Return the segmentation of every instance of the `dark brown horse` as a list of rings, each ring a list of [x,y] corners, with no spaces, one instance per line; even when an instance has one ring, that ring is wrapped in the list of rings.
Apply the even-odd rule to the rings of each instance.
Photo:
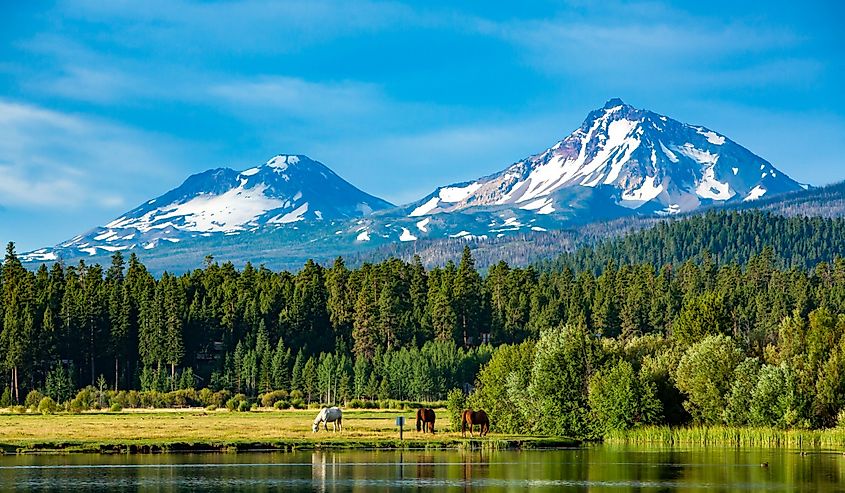
[[[434,426],[436,417],[433,409],[423,408],[417,409],[416,418],[416,427],[418,432],[420,431],[424,432],[428,431],[434,434]]]
[[[473,436],[473,428],[475,425],[479,425],[479,433],[483,438],[489,431],[489,419],[485,411],[481,410],[478,411],[466,410],[462,414],[462,436],[465,436],[466,430],[468,425],[471,436]]]

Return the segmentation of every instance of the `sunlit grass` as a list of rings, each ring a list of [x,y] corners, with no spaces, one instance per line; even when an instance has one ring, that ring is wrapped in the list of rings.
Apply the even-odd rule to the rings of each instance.
[[[194,409],[178,411],[169,410],[159,411],[150,410],[113,413],[58,414],[45,416],[34,414],[0,414],[0,444],[6,451],[64,449],[121,449],[133,446],[152,446],[158,449],[166,449],[175,444],[216,449],[245,447],[253,449],[265,447],[287,449],[307,447],[453,447],[470,445],[477,446],[503,447],[533,443],[537,446],[553,445],[561,441],[547,439],[490,434],[485,440],[469,442],[463,439],[460,432],[449,431],[445,409],[438,420],[436,435],[419,433],[414,429],[413,411],[349,410],[344,412],[343,431],[334,432],[330,423],[328,432],[321,427],[317,434],[310,431],[317,410],[230,412],[225,410],[209,411]],[[399,442],[399,432],[394,419],[399,416],[405,416],[404,442]]]

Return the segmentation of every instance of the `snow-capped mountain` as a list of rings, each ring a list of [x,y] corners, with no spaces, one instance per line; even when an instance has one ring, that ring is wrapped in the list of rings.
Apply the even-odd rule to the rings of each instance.
[[[422,240],[482,240],[572,228],[582,224],[632,215],[668,216],[714,205],[745,204],[804,187],[761,158],[725,136],[705,127],[685,124],[650,111],[635,108],[613,98],[601,108],[591,112],[579,128],[548,149],[513,164],[502,171],[476,180],[440,187],[419,201],[397,208],[354,187],[325,166],[302,155],[278,155],[263,165],[239,171],[226,168],[214,169],[189,177],[181,186],[134,209],[107,224],[58,245],[21,255],[25,262],[38,262],[85,257],[98,261],[116,251],[135,251],[161,268],[182,270],[197,267],[199,257],[208,254],[286,267],[312,257],[326,258],[360,252],[363,248]]]
[[[590,113],[582,125],[567,137],[544,151],[517,162],[501,172],[476,180],[438,188],[431,194],[407,207],[408,215],[416,218],[480,207],[502,207],[534,212],[537,216],[570,211],[574,206],[571,193],[576,189],[593,189],[608,197],[608,205],[652,213],[670,214],[690,211],[707,204],[754,200],[763,196],[800,189],[801,185],[778,170],[768,162],[722,135],[705,127],[685,124],[650,111],[635,108],[618,99],[611,99],[601,108]]]
[[[27,255],[29,260],[52,260],[62,256],[94,255],[129,249],[152,249],[163,243],[175,243],[197,236],[235,235],[263,228],[281,227],[298,223],[327,222],[364,216],[393,206],[388,202],[365,193],[341,178],[326,166],[303,155],[277,155],[263,165],[240,171],[224,168],[213,169],[191,176],[180,186],[122,215],[111,222],[61,244],[55,248],[38,250]]]

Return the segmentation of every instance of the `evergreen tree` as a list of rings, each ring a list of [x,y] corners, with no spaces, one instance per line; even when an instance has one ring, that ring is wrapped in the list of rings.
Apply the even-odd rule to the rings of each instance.
[[[454,309],[458,324],[461,331],[464,345],[477,343],[480,331],[482,300],[482,282],[475,265],[475,261],[468,246],[465,246],[454,283]]]
[[[303,379],[304,359],[303,351],[299,351],[296,356],[294,364],[292,368],[291,377],[291,391],[304,391]]]

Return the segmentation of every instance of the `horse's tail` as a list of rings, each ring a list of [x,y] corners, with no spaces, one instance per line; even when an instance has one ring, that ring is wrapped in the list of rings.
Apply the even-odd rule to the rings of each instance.
[[[421,411],[422,410],[418,409],[416,415],[416,428],[417,432],[420,432],[422,428],[422,422]]]

